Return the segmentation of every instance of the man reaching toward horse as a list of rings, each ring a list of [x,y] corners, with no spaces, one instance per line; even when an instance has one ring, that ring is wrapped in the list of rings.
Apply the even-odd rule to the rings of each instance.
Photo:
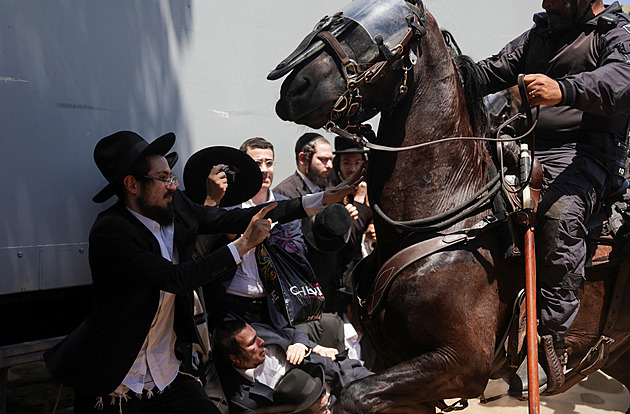
[[[627,144],[630,101],[630,21],[617,2],[605,7],[601,0],[543,0],[542,6],[546,12],[535,15],[535,25],[503,48],[498,54],[478,63],[476,69],[488,94],[515,85],[519,74],[525,74],[524,81],[530,106],[539,106],[538,121],[535,131],[535,154],[544,166],[543,196],[538,209],[538,273],[539,335],[552,339],[561,363],[566,352],[565,337],[579,310],[578,290],[583,281],[587,250],[585,222],[599,209],[602,198],[619,187],[624,179],[614,168],[617,162],[625,162]],[[527,390],[527,371],[525,361],[510,384],[510,394],[518,395]],[[539,369],[541,387],[547,380],[544,370]]]

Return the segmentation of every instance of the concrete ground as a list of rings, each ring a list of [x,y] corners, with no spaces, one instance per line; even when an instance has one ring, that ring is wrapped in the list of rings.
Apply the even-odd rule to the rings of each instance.
[[[540,414],[578,414],[625,413],[630,406],[630,394],[626,388],[617,381],[598,371],[573,387],[563,394],[555,396],[540,398]],[[469,401],[469,407],[461,412],[465,414],[487,414],[494,413],[499,414],[519,413],[523,414],[528,413],[528,402],[509,397],[504,397],[500,399],[483,405],[478,399]],[[507,384],[502,380],[492,380],[489,384],[484,394],[487,399],[507,392]],[[452,404],[458,400],[449,400],[446,402]]]
[[[66,387],[62,387],[49,376],[42,362],[37,362],[13,367],[9,371],[7,401],[7,414],[47,414],[52,412],[59,394],[60,399],[56,414],[70,414],[72,410],[72,391]],[[617,381],[598,371],[560,396],[541,397],[540,414],[577,414],[626,413],[630,404],[630,393]],[[500,399],[483,405],[479,399],[469,400],[469,406],[461,413],[468,414],[491,414],[528,413],[528,402],[508,397]],[[507,392],[507,385],[501,380],[490,381],[485,393],[487,398]],[[216,382],[206,388],[210,396],[214,398],[223,413],[228,413],[224,400],[220,402],[222,394]],[[448,400],[447,403],[453,403],[458,400]]]

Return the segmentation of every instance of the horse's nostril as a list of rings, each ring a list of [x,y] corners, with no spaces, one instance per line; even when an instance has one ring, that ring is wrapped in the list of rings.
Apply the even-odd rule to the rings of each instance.
[[[293,84],[293,86],[289,92],[289,93],[292,97],[296,97],[304,94],[309,88],[311,84],[310,80],[308,78],[304,77],[300,77],[300,78],[295,80]]]

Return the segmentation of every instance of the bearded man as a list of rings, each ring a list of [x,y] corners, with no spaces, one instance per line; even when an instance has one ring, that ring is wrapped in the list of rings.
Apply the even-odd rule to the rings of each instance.
[[[330,180],[333,167],[333,154],[331,145],[325,138],[316,133],[306,133],[297,140],[295,147],[296,172],[276,186],[273,191],[287,197],[295,197],[319,191],[331,185]],[[314,232],[308,230],[305,226],[310,226],[310,223],[302,221],[302,230],[305,235],[308,249],[307,256],[326,299],[324,311],[332,313],[338,311],[338,298],[336,292],[341,286],[343,272],[337,264],[338,260],[338,253],[345,245],[348,239],[350,227],[345,228],[340,224],[335,225],[336,229],[327,229],[336,232],[336,237],[341,243],[315,243],[312,237],[307,237]],[[324,221],[331,223],[350,222],[351,212],[338,212],[339,214],[328,214],[334,210],[328,209],[320,218],[327,215],[331,218]]]
[[[332,148],[328,140],[316,133],[304,133],[297,141],[295,147],[296,172],[276,186],[273,191],[288,197],[297,197],[323,190],[330,185],[329,177],[333,167],[332,163],[333,157]]]

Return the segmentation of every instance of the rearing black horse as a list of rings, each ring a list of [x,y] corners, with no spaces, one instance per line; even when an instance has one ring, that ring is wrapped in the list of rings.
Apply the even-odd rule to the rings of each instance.
[[[413,231],[399,222],[417,221],[445,213],[448,219],[451,210],[476,199],[486,186],[492,162],[486,143],[473,140],[455,140],[402,152],[371,151],[367,183],[374,214],[379,247],[355,275],[358,295],[362,300],[362,324],[390,368],[345,387],[334,413],[434,413],[436,402],[446,398],[475,398],[482,393],[489,379],[505,375],[505,366],[494,366],[495,353],[510,322],[513,301],[524,284],[522,265],[504,259],[496,230],[468,234],[464,231],[483,222],[483,217],[491,213],[490,201],[474,206],[463,218]],[[296,51],[268,76],[274,80],[288,73],[275,110],[282,119],[318,128],[335,124],[355,132],[357,125],[380,112],[381,118],[374,144],[392,147],[404,147],[448,137],[483,136],[486,126],[481,97],[476,91],[469,58],[454,56],[436,22],[420,1],[389,0],[353,2],[343,13],[322,20]],[[571,351],[570,365],[578,363],[600,336],[616,270],[615,265],[591,273],[581,295],[580,313],[566,339]],[[373,275],[394,255],[421,240],[432,239],[442,234],[453,243],[419,259],[407,259],[389,282],[372,288]],[[614,330],[616,342],[610,347],[609,367],[603,369],[629,387],[628,321],[619,320]],[[627,301],[621,302],[621,310],[630,306]]]

